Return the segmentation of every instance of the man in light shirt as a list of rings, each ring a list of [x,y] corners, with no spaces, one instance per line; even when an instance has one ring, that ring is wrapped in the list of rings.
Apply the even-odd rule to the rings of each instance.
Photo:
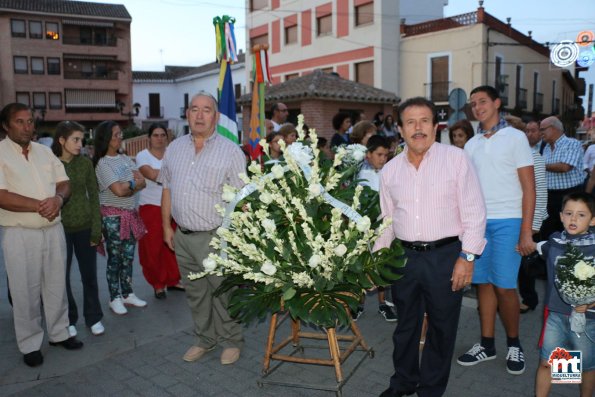
[[[232,364],[238,360],[243,342],[241,326],[227,312],[229,293],[213,296],[214,292],[222,282],[222,277],[209,275],[194,281],[188,279],[188,274],[204,272],[203,261],[213,249],[209,244],[223,218],[215,211],[215,205],[224,205],[221,196],[225,184],[240,188],[243,184],[238,175],[245,171],[246,161],[244,154],[236,144],[215,132],[219,115],[215,98],[203,91],[193,97],[186,113],[191,133],[173,141],[166,150],[157,182],[162,183],[163,189],[161,205],[164,241],[175,252],[187,298],[192,314],[197,341],[183,356],[183,360],[189,362],[197,361],[218,345],[224,348],[220,360],[223,365]],[[174,234],[171,224],[172,216],[178,226]]]
[[[3,229],[1,243],[12,298],[15,332],[18,346],[27,365],[33,367],[43,364],[43,356],[40,349],[44,336],[41,313],[43,309],[50,345],[63,347],[69,350],[79,349],[84,345],[74,337],[70,338],[67,329],[69,325],[66,295],[66,243],[60,216],[61,207],[70,195],[70,184],[63,165],[46,146],[31,141],[34,129],[34,122],[31,109],[21,103],[12,103],[5,106],[0,113],[0,122],[8,137],[0,143],[0,225]]]
[[[400,272],[404,275],[393,284],[392,293],[399,320],[393,335],[394,346],[393,361],[395,372],[390,380],[390,386],[380,397],[397,397],[416,393],[420,396],[443,396],[447,386],[458,325],[463,288],[471,284],[475,256],[481,254],[484,248],[485,208],[480,186],[472,165],[462,149],[436,142],[437,118],[435,104],[418,96],[400,104],[398,126],[406,144],[405,150],[385,165],[380,176],[380,199],[382,216],[392,218],[393,224],[377,241],[375,249],[388,247],[394,238],[400,239],[405,249],[406,265]],[[428,315],[428,330],[421,361],[419,361],[419,346],[425,310]]]

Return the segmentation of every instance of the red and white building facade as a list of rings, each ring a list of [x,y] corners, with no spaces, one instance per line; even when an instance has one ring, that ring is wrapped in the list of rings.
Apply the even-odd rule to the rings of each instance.
[[[398,89],[399,39],[399,1],[393,0],[246,0],[247,14],[247,54],[254,44],[269,44],[269,62],[273,83],[278,83],[310,73],[315,69],[321,69],[325,72],[336,72],[342,77],[396,93]],[[246,62],[248,77],[251,72],[251,62]]]

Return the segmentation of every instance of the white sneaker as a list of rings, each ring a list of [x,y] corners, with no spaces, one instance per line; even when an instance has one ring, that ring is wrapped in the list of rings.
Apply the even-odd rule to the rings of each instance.
[[[120,315],[124,315],[128,312],[125,306],[124,305],[121,297],[118,297],[111,301],[110,300],[109,306],[110,308],[115,314]]]
[[[147,302],[142,300],[137,297],[136,297],[134,293],[130,293],[126,298],[123,298],[123,301],[124,305],[128,305],[138,307],[142,307],[140,308],[147,306]]]
[[[75,326],[73,325],[69,325],[67,329],[69,334],[69,337],[73,337],[77,336],[77,330]]]
[[[102,335],[105,331],[105,329],[101,322],[101,320],[90,327],[90,329],[93,335],[97,336]]]

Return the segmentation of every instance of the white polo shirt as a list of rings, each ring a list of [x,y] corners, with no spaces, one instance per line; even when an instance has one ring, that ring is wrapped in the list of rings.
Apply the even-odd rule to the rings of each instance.
[[[486,205],[488,219],[522,218],[522,190],[517,170],[522,167],[533,166],[533,156],[527,139],[524,133],[509,126],[499,130],[488,139],[482,134],[476,135],[466,143],[465,150],[470,157],[475,167],[482,189]]]

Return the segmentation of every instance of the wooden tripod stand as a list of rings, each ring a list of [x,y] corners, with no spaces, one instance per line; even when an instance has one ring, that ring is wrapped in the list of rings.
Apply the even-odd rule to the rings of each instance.
[[[352,321],[349,327],[351,334],[337,334],[335,328],[324,328],[322,332],[302,332],[299,320],[290,319],[291,334],[275,345],[275,338],[278,327],[288,317],[288,313],[283,314],[279,320],[279,313],[272,314],[267,340],[263,366],[262,377],[258,383],[259,387],[266,383],[286,386],[335,391],[337,396],[341,396],[341,388],[361,364],[365,358],[374,356],[374,352],[366,343],[356,323]],[[329,386],[305,384],[305,383],[273,381],[266,378],[285,362],[301,364],[310,364],[334,367],[336,385]],[[304,353],[304,346],[300,344],[302,339],[326,340],[328,344],[329,359],[296,356],[296,353]],[[365,352],[352,370],[344,375],[342,365],[354,351],[361,351]],[[290,343],[295,348],[290,354],[283,354],[279,352]],[[276,367],[271,368],[271,360],[281,361]],[[345,342],[349,343],[342,351],[339,342]]]

